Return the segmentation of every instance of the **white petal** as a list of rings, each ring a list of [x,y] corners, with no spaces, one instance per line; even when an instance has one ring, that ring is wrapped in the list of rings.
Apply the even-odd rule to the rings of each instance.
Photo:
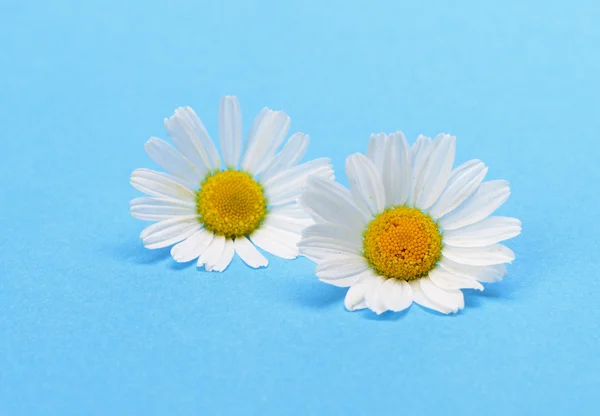
[[[299,256],[305,257],[315,263],[319,264],[327,260],[331,260],[337,258],[338,253],[330,250],[325,251],[320,249],[308,248],[299,248]]]
[[[328,260],[318,265],[316,269],[316,274],[321,281],[340,287],[347,287],[353,285],[359,280],[360,274],[366,271],[369,267],[365,259],[358,256],[350,256],[346,255],[332,260]]]
[[[173,115],[169,119],[165,119],[165,126],[170,136],[178,150],[200,169],[206,172],[220,168],[220,159],[216,148],[213,142],[201,121],[193,110],[189,106],[184,108],[178,108]]]
[[[467,161],[453,169],[452,173],[451,174],[451,179],[455,179],[460,176],[464,173],[483,163],[478,159],[470,159],[472,160]]]
[[[272,110],[264,106],[254,120],[252,124],[246,141],[244,151],[244,158],[247,152],[250,147],[254,146],[254,142],[256,138],[256,133],[259,127],[261,126],[266,115],[272,113]]]
[[[407,201],[410,188],[411,158],[411,150],[402,131],[391,134],[388,139],[383,164],[382,178],[386,197],[385,206],[403,205]]]
[[[488,170],[483,163],[477,160],[471,160],[456,168],[452,173],[445,190],[435,204],[429,210],[429,214],[435,219],[439,218],[455,209],[475,191],[483,180]]]
[[[437,286],[445,290],[472,289],[483,290],[483,287],[477,280],[456,275],[440,267],[430,270],[428,274],[429,279]]]
[[[296,200],[296,202],[302,209],[305,213],[309,215],[312,220],[316,223],[324,223],[326,222],[320,215],[307,205],[304,204],[303,199],[302,199],[304,194],[300,194],[302,195]],[[311,197],[309,196],[309,198],[313,198]]]
[[[161,221],[153,224],[143,230],[140,236],[146,248],[151,249],[163,248],[171,245],[183,240],[191,235],[201,227],[197,220],[196,215],[186,216],[176,217]]]
[[[419,282],[423,294],[434,303],[449,309],[451,312],[455,313],[464,308],[464,298],[463,293],[459,290],[444,290],[438,287],[427,278],[421,278]],[[446,313],[439,309],[437,310],[441,312]]]
[[[224,163],[227,168],[236,168],[240,157],[242,146],[242,118],[239,103],[236,97],[232,96],[226,96],[221,99],[219,110],[219,129],[221,149]]]
[[[266,182],[272,177],[298,164],[306,152],[309,142],[309,136],[303,133],[295,133],[290,138],[279,153],[275,156],[260,176],[261,181]]]
[[[301,233],[299,233],[283,230],[277,227],[265,224],[260,229],[265,230],[272,232],[274,235],[275,240],[282,244],[293,248],[297,250],[297,245],[301,238]]]
[[[172,247],[171,251],[171,255],[176,262],[186,262],[191,261],[199,257],[209,245],[213,238],[213,233],[202,228],[183,241]]]
[[[296,218],[284,215],[274,214],[276,213],[269,212],[266,217],[265,224],[276,228],[295,233],[301,233],[308,226],[314,223],[312,219],[308,218]]]
[[[510,263],[515,257],[514,253],[508,248],[500,244],[495,244],[487,247],[467,248],[461,248],[449,246],[444,246],[442,250],[442,255],[447,258],[455,262],[467,265],[478,266],[486,266],[504,263]]]
[[[334,178],[333,170],[330,165],[318,168],[309,172],[303,176],[290,179],[289,185],[287,185],[271,193],[267,193],[269,205],[276,207],[290,204],[291,203],[297,202],[306,186],[306,181],[308,177],[318,177],[323,179],[332,181]]]
[[[361,246],[347,239],[340,239],[328,237],[314,236],[308,236],[298,242],[299,253],[316,263],[319,264],[325,261],[338,259],[341,256],[353,255],[362,258],[363,256],[361,252],[362,248]]]
[[[271,161],[275,153],[285,138],[289,129],[290,123],[290,119],[284,112],[267,110],[262,117],[253,136],[249,141],[242,163],[242,169],[254,175],[258,175]]]
[[[437,311],[441,313],[448,314],[452,312],[452,309],[446,306],[438,304],[433,301],[426,296],[421,288],[420,281],[421,279],[415,280],[409,282],[413,295],[413,301],[422,306],[426,308],[431,309]]]
[[[329,248],[300,247],[299,248],[299,254],[307,258],[317,264],[324,263],[322,262],[338,259],[341,255],[356,254],[354,253],[337,249]]]
[[[209,245],[204,251],[199,258],[197,264],[198,267],[205,266],[206,271],[212,271],[215,266],[221,257],[225,247],[226,238],[221,235],[214,235],[212,240]]]
[[[385,204],[385,192],[380,174],[374,164],[365,156],[359,153],[349,156],[346,160],[346,172],[350,185],[350,189],[355,201],[361,201],[368,210],[373,217],[384,210]]]
[[[366,291],[370,286],[369,281],[359,281],[359,282],[351,286],[345,296],[344,304],[347,310],[352,311],[367,308],[364,298]]]
[[[283,215],[291,217],[298,219],[310,219],[311,217],[298,203],[288,204],[289,205],[271,207],[270,212],[278,215]]]
[[[131,185],[140,191],[148,195],[159,198],[170,198],[195,203],[195,193],[191,190],[178,179],[168,174],[147,169],[140,168],[133,171],[130,180]]]
[[[268,190],[268,195],[279,191],[284,190],[296,181],[299,182],[305,182],[307,176],[317,169],[327,167],[331,168],[330,159],[328,158],[318,158],[302,164],[286,169],[278,174],[273,176],[267,180],[261,180],[261,184]],[[304,179],[296,180],[299,178],[303,178]]]
[[[309,176],[313,176],[322,178],[326,180],[330,180],[334,177],[332,167],[328,158],[319,158],[285,170],[272,177],[267,181],[263,183],[270,205],[286,204],[295,201],[304,189]]]
[[[444,244],[446,244],[457,247],[484,247],[512,238],[520,234],[521,230],[521,222],[515,218],[493,216],[469,226],[444,232],[443,237]]]
[[[222,272],[228,267],[232,260],[235,253],[234,245],[234,241],[230,239],[226,239],[223,250],[219,259],[212,270],[218,272]]]
[[[193,187],[199,185],[207,172],[196,169],[193,164],[170,145],[164,141],[156,137],[152,137],[145,143],[145,150],[152,160],[168,172],[180,179],[187,185]]]
[[[415,202],[419,208],[425,210],[432,206],[438,199],[445,187],[450,176],[455,155],[455,137],[445,134],[439,134],[434,140],[432,144],[431,152],[422,173],[423,177],[422,190]]]
[[[411,191],[409,195],[408,204],[414,206],[419,199],[424,188],[425,172],[426,165],[433,146],[430,138],[419,134],[416,142],[413,146],[412,153],[411,186],[410,184]]]
[[[235,251],[245,263],[249,266],[254,268],[265,267],[268,265],[268,261],[255,247],[247,238],[242,236],[243,237],[236,237],[234,243]]]
[[[381,290],[381,295],[386,308],[395,312],[401,311],[409,307],[412,303],[413,299],[411,286],[406,281],[395,279],[389,279],[383,283]]]
[[[279,232],[267,226],[263,226],[252,233],[250,238],[253,243],[262,249],[278,257],[286,259],[292,259],[298,257],[298,249],[296,244],[299,239],[294,237],[290,234],[279,231]]]
[[[355,203],[348,189],[336,182],[314,177],[309,177],[306,184],[306,189],[301,196],[300,200],[301,204],[310,212],[315,214],[321,219],[328,222],[349,226],[363,228],[364,225],[370,221],[371,215],[366,211],[360,209]]]
[[[386,145],[388,138],[386,134],[382,133],[372,134],[370,138],[366,155],[373,163],[378,169],[381,173],[383,172],[384,160],[386,149]]]
[[[373,276],[370,280],[369,278],[370,285],[365,294],[365,302],[367,307],[379,315],[386,311],[387,308],[383,300],[382,293],[382,287],[386,279],[380,276]]]
[[[427,137],[423,135],[419,135],[417,139],[413,145],[411,149],[412,156],[412,160],[415,160],[417,155],[425,148],[431,145],[432,141],[430,137]]]
[[[344,247],[349,247],[353,248],[358,252],[362,250],[363,240],[363,229],[356,227],[354,229],[342,225],[330,223],[318,223],[305,228],[302,234],[303,238],[318,237],[339,240]]]
[[[150,212],[156,212],[149,208],[155,208],[161,212],[165,211],[161,208],[170,208],[172,211],[172,215],[178,215],[185,214],[192,215],[196,213],[196,204],[192,201],[179,199],[168,197],[142,197],[136,198],[130,201],[130,208],[135,208],[139,211]],[[148,207],[148,210],[144,210],[140,207]],[[185,211],[180,211],[181,208]]]
[[[510,194],[510,190],[508,182],[503,180],[495,180],[482,183],[474,194],[455,210],[444,216],[438,221],[439,226],[445,231],[457,229],[469,225],[473,224],[486,218],[490,215],[507,200]]]
[[[502,278],[507,273],[505,265],[503,264],[488,266],[470,266],[454,262],[444,257],[442,257],[439,263],[440,267],[456,275],[476,280],[482,282],[491,283],[502,280]]]
[[[306,249],[312,249],[327,250],[331,253],[356,255],[358,256],[362,256],[360,247],[357,247],[352,243],[348,241],[327,237],[308,237],[306,238],[302,238],[298,243],[298,248],[304,253]]]
[[[177,216],[187,216],[195,214],[195,206],[190,202],[167,198],[155,198],[143,197],[141,198],[136,198],[130,201],[130,212],[133,217],[141,220],[152,221],[162,221]]]

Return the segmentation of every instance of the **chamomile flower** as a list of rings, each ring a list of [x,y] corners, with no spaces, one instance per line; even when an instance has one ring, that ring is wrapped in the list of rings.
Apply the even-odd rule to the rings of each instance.
[[[309,179],[300,201],[316,222],[305,229],[299,245],[301,253],[317,263],[316,274],[324,282],[349,289],[344,300],[347,310],[368,308],[379,314],[388,310],[399,311],[406,309],[414,302],[442,313],[456,312],[465,306],[461,288],[484,290],[480,282],[496,282],[506,274],[505,263],[510,263],[515,257],[510,249],[498,243],[516,236],[522,229],[518,219],[490,215],[508,199],[510,192],[509,184],[503,180],[483,181],[488,169],[480,160],[472,160],[452,169],[455,153],[455,137],[441,133],[434,140],[420,135],[411,149],[401,131],[388,135],[372,135],[366,156],[359,153],[349,156],[346,161],[346,172],[350,185],[349,190],[338,183],[315,177]]]
[[[131,185],[148,196],[131,200],[130,209],[133,218],[157,222],[142,230],[141,238],[146,248],[155,249],[172,246],[171,255],[178,262],[187,262],[197,259],[198,267],[204,266],[207,271],[223,271],[230,263],[236,252],[247,265],[255,268],[267,266],[268,261],[255,246],[281,258],[292,259],[298,256],[297,243],[304,228],[313,222],[296,202],[309,174],[329,181],[334,176],[329,159],[323,158],[299,164],[309,144],[308,136],[302,133],[294,133],[278,153],[290,128],[290,119],[285,113],[264,108],[254,121],[244,148],[242,150],[242,123],[239,105],[236,97],[223,97],[219,109],[219,127],[221,158],[216,147],[196,113],[189,107],[177,109],[174,115],[165,120],[165,126],[175,146],[153,136],[144,146],[150,158],[169,173],[156,172],[148,169],[136,169],[131,176]]]

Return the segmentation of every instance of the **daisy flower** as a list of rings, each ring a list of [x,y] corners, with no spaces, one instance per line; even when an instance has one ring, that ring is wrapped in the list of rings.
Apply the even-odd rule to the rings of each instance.
[[[480,160],[472,160],[452,169],[455,153],[455,137],[445,134],[438,135],[434,140],[420,135],[411,149],[402,132],[372,135],[366,156],[359,153],[349,156],[346,161],[346,172],[350,185],[349,190],[338,183],[310,177],[300,201],[316,222],[305,229],[299,246],[301,253],[317,263],[316,274],[324,282],[349,289],[344,300],[347,310],[368,308],[379,314],[388,310],[400,311],[409,307],[413,302],[442,313],[454,313],[464,307],[462,288],[483,290],[481,282],[498,282],[506,273],[504,263],[510,263],[516,257],[510,249],[498,243],[521,233],[521,223],[517,219],[490,215],[508,199],[510,192],[509,184],[504,179],[482,182],[488,170]]]
[[[157,222],[142,230],[141,236],[144,246],[150,250],[172,246],[171,255],[178,262],[187,262],[197,259],[198,267],[204,266],[207,271],[224,271],[236,252],[245,263],[254,268],[267,266],[268,261],[255,246],[281,258],[292,259],[298,256],[297,243],[304,228],[313,223],[296,202],[309,174],[329,181],[334,177],[329,159],[323,158],[300,164],[309,142],[308,136],[302,133],[294,133],[277,154],[278,149],[284,142],[290,126],[290,118],[283,112],[264,108],[256,118],[250,130],[245,146],[242,151],[242,124],[240,108],[236,98],[227,96],[220,101],[218,125],[222,158],[198,116],[190,107],[180,108],[164,123],[175,147],[158,138],[151,138],[144,147],[150,158],[169,173],[156,172],[148,169],[136,169],[131,176],[131,185],[149,196],[133,199],[130,204],[131,215],[138,219]]]

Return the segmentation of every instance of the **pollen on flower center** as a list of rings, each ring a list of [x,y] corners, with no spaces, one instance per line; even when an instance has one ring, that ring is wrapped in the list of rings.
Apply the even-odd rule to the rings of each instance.
[[[256,181],[248,173],[234,170],[228,170],[209,175],[202,184],[196,198],[198,215],[205,228],[217,234],[230,238],[247,235],[259,227],[267,212],[267,199],[261,185]]]
[[[372,220],[368,225],[364,234],[363,245],[363,254],[376,273],[387,277],[400,279],[408,281],[421,278],[434,268],[441,256],[442,242],[442,235],[437,225],[430,216],[415,208],[407,206],[399,206],[387,209]]]

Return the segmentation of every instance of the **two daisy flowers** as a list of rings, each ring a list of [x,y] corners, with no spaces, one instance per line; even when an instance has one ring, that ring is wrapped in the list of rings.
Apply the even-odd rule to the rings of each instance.
[[[405,310],[414,302],[442,313],[454,313],[464,307],[463,289],[483,290],[481,283],[500,281],[506,273],[505,263],[509,263],[516,257],[510,249],[499,243],[520,234],[521,224],[518,219],[491,215],[510,197],[509,183],[500,179],[483,182],[488,169],[480,160],[471,160],[453,169],[455,154],[455,137],[443,133],[432,139],[420,135],[411,147],[402,132],[371,135],[366,155],[357,153],[347,157],[345,169],[350,190],[335,181],[333,169],[328,157],[300,163],[309,145],[308,135],[296,132],[286,142],[291,120],[284,112],[264,108],[255,119],[243,145],[241,112],[237,98],[228,96],[221,100],[218,120],[221,155],[196,113],[189,107],[177,109],[164,123],[174,145],[153,137],[145,145],[146,152],[166,173],[137,168],[131,175],[131,184],[147,196],[131,200],[130,209],[133,218],[155,222],[141,232],[144,247],[151,249],[171,247],[171,256],[178,262],[193,262],[209,271],[224,271],[236,254],[251,268],[265,267],[269,263],[259,249],[281,258],[290,259],[303,255],[316,263],[316,274],[321,281],[348,289],[344,303],[348,310],[368,308],[377,313]]]

